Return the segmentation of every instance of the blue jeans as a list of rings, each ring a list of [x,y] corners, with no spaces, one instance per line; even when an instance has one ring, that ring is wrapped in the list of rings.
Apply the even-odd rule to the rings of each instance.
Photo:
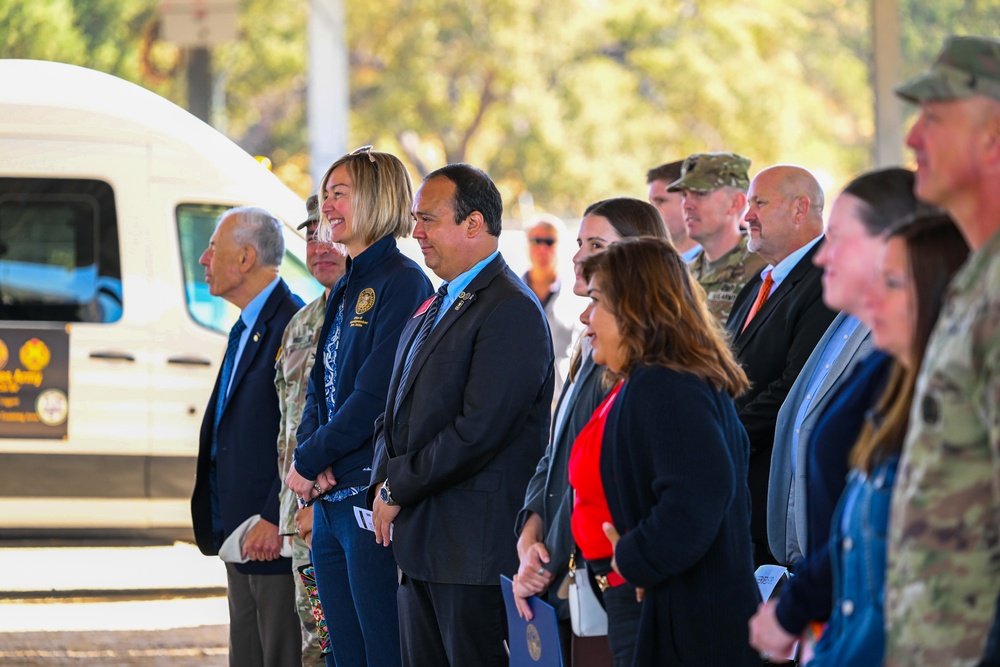
[[[354,506],[364,507],[366,494],[362,493],[337,502],[319,501],[315,503],[312,551],[320,599],[328,625],[332,651],[327,657],[327,666],[355,667],[398,667],[401,663],[400,641],[396,595],[398,585],[396,564],[391,549],[377,544],[373,533],[359,527],[354,514]]]

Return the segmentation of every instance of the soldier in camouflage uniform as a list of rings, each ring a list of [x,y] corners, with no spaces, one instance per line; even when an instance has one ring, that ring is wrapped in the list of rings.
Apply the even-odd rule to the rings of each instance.
[[[950,285],[949,297],[927,349],[916,388],[906,441],[892,500],[886,583],[886,665],[977,665],[985,649],[1000,586],[1000,40],[977,37],[951,37],[930,70],[896,89],[900,96],[921,106],[920,114],[907,139],[918,161],[916,196],[945,208],[955,220],[974,252]]]
[[[281,479],[287,477],[297,442],[295,435],[304,407],[309,374],[314,362],[318,339],[325,315],[326,298],[330,290],[345,272],[345,253],[339,246],[312,241],[319,219],[318,197],[312,194],[307,201],[308,218],[297,229],[306,228],[308,242],[306,259],[309,271],[325,288],[324,294],[303,308],[292,317],[283,334],[282,343],[276,362],[276,376],[275,380],[281,413],[279,436],[277,444]],[[312,506],[299,511],[296,494],[283,484],[279,496],[279,532],[292,542],[293,577],[295,582],[297,611],[302,625],[302,665],[324,664],[310,602],[298,570],[300,566],[310,563],[310,546],[307,540],[311,531]],[[302,528],[297,532],[296,522]],[[297,510],[300,514],[296,521]]]
[[[690,238],[702,244],[702,249],[688,264],[693,276],[705,290],[709,309],[721,324],[725,324],[734,301],[743,286],[759,273],[768,264],[758,255],[747,251],[747,236],[741,231],[740,224],[746,204],[746,192],[749,185],[748,171],[751,160],[732,153],[705,153],[690,155],[682,164],[680,178],[667,186],[668,192],[681,192],[683,197],[683,211]]]

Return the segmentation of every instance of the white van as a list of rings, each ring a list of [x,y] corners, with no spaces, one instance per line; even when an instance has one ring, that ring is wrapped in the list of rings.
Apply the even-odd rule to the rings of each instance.
[[[268,209],[286,223],[286,255],[280,274],[306,303],[322,291],[303,265],[305,242],[293,229],[305,216],[304,202],[264,167],[221,134],[163,98],[115,77],[73,66],[49,62],[0,60],[0,305],[0,537],[77,529],[118,529],[189,534],[189,507],[200,422],[223,355],[227,332],[238,312],[209,293],[198,261],[221,213],[231,206],[254,205]]]

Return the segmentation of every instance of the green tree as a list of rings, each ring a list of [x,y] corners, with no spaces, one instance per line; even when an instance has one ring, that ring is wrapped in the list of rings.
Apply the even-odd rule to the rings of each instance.
[[[50,60],[83,66],[113,74],[134,82],[142,82],[139,50],[144,30],[155,15],[155,0],[0,0],[0,57]],[[161,86],[156,92],[166,92]]]
[[[605,0],[345,0],[349,46],[352,143],[371,143],[402,156],[417,177],[446,162],[465,161],[484,167],[498,182],[512,217],[528,215],[534,206],[565,216],[578,216],[587,202],[613,195],[643,196],[646,168],[699,151],[733,150],[753,159],[753,171],[776,162],[794,162],[826,174],[833,186],[871,165],[872,131],[870,0]],[[213,48],[213,65],[223,104],[215,124],[249,152],[270,156],[278,174],[303,195],[310,191],[305,114],[307,1],[241,0],[240,40]],[[183,105],[186,88],[183,52],[158,38],[158,0],[0,0],[0,57],[53,59],[103,70],[141,84]],[[1000,0],[900,0],[904,76],[911,76],[930,64],[947,34],[993,32],[1000,23]]]
[[[661,3],[655,10],[642,0],[537,2],[517,1],[390,0],[389,4],[357,3],[349,6],[349,35],[352,64],[352,128],[366,140],[396,143],[420,172],[447,161],[466,160],[482,165],[503,184],[508,201],[527,196],[560,214],[577,214],[588,201],[617,194],[641,194],[647,167],[697,151],[731,150],[748,155],[760,166],[782,160],[838,170],[857,166],[865,159],[871,124],[864,112],[872,99],[866,88],[864,66],[837,44],[837,34],[830,34],[822,52],[832,54],[842,75],[813,84],[822,67],[806,10],[795,3],[761,0],[751,6],[722,0]]]

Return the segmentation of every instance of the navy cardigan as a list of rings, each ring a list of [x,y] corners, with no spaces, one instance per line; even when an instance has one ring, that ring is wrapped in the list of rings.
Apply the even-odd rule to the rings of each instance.
[[[295,451],[296,472],[308,479],[314,479],[330,465],[338,484],[331,490],[368,485],[374,452],[373,443],[375,419],[384,411],[397,344],[404,326],[419,306],[433,294],[431,283],[418,265],[399,251],[393,238],[387,235],[352,260],[348,270],[331,292],[308,386],[305,409],[296,435],[299,444]],[[327,339],[341,303],[345,305],[337,356],[336,408],[333,419],[329,419],[324,386],[324,352]]]
[[[693,375],[658,366],[641,366],[632,371],[608,415],[601,452],[601,476],[613,520],[621,536],[614,553],[618,567],[625,580],[646,590],[641,613],[634,665],[691,665],[731,667],[760,664],[760,658],[748,644],[747,625],[760,599],[754,576],[750,530],[750,499],[747,478],[750,442],[730,397]]]

